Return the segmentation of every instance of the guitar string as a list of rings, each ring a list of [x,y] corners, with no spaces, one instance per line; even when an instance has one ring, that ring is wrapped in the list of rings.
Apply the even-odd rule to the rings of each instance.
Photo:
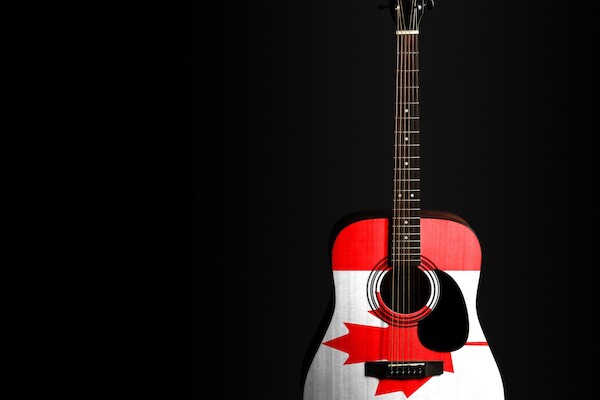
[[[415,297],[414,286],[414,258],[412,242],[407,242],[407,252],[409,261],[407,266],[408,282],[408,296],[409,301],[408,312],[414,311],[414,301]],[[416,55],[414,46],[415,44],[415,35],[410,35],[410,39],[409,54],[411,62],[408,71],[409,80],[408,89],[410,93],[410,102],[413,103],[415,98],[415,91],[414,72]],[[413,122],[412,105],[406,108],[411,111],[407,114],[407,119],[408,131],[407,136],[409,139],[409,147],[406,152],[410,157],[414,156],[414,147],[413,138],[414,134],[409,132],[415,131]],[[414,227],[413,210],[413,205],[408,200],[411,198],[409,194],[409,199],[407,199],[407,207],[409,219],[409,231],[412,232]],[[413,190],[414,184],[412,180],[412,169],[407,170],[407,178],[410,194],[413,194]],[[412,357],[412,346],[409,344],[407,351]],[[416,15],[413,15],[413,30],[416,29],[415,23]],[[415,159],[410,158],[411,161]]]
[[[403,106],[401,110],[402,130],[400,141],[401,139],[402,159],[404,160],[401,167],[402,173],[401,181],[403,194],[401,205],[402,222],[401,225],[404,233],[408,227],[404,222],[407,221],[407,202],[406,198],[409,192],[408,191],[407,171],[405,163],[409,158],[407,152],[409,148],[404,138],[407,133],[407,120],[405,110],[407,103],[410,101],[408,89],[409,85],[407,71],[410,67],[410,61],[408,52],[409,44],[409,35],[403,34],[402,37],[403,45],[402,55],[403,61],[402,78]],[[402,315],[400,327],[402,336],[402,344],[400,362],[406,361],[407,343],[406,329],[404,329],[403,319],[406,315],[408,303],[407,292],[408,281],[407,270],[407,256],[406,241],[400,238],[402,273],[402,287],[401,291],[402,295]],[[411,15],[407,17],[407,29],[410,29]]]
[[[419,62],[420,58],[419,47],[419,33],[412,36],[413,44],[412,49],[413,53],[413,64],[411,68],[412,84],[414,86],[412,100],[411,119],[414,123],[411,130],[415,130],[413,147],[411,145],[411,155],[415,156],[414,160],[420,160],[420,136],[421,138],[420,123],[419,104],[420,90],[419,73],[420,67]],[[416,218],[412,220],[412,225],[411,232],[419,232],[419,235],[415,235],[417,242],[411,242],[417,244],[414,249],[415,267],[410,269],[414,276],[414,281],[418,282],[413,288],[413,309],[416,311],[421,305],[420,270],[419,271],[421,249],[420,232],[420,200],[412,203],[410,207],[415,209],[414,214]],[[418,171],[413,175],[419,180],[415,181],[415,187],[420,190],[420,162],[416,162],[411,167],[419,169],[411,169],[411,171]],[[416,11],[414,23],[414,30],[418,32],[419,24],[419,16],[418,11]],[[413,194],[420,199],[420,191]],[[413,349],[411,346],[411,356],[415,356],[412,353]],[[416,204],[415,208],[412,204]]]
[[[400,175],[401,197],[399,202],[401,218],[397,222],[402,233],[406,232],[407,227],[405,223],[407,215],[407,202],[406,197],[408,193],[408,183],[406,175],[407,170],[404,166],[408,159],[407,154],[408,147],[404,139],[407,131],[407,120],[405,110],[407,104],[410,100],[408,94],[407,88],[409,83],[407,73],[409,66],[408,47],[409,35],[400,34],[401,45],[400,56],[402,60],[400,72],[401,76],[401,92],[400,127],[398,134],[400,144],[399,149],[401,156]],[[407,293],[406,242],[401,235],[398,240],[401,280],[400,290],[401,298],[401,303],[397,309],[401,313],[399,326],[400,338],[400,354],[396,357],[399,362],[398,369],[406,357],[406,350],[407,344],[406,335],[406,331],[403,327],[403,319],[407,309]],[[403,29],[410,29],[410,22],[412,18],[409,17],[408,22]],[[402,14],[406,19],[406,14]]]
[[[402,106],[400,113],[400,125],[401,123],[400,135],[404,134],[405,128],[404,108],[407,101],[406,90],[406,75],[405,71],[407,68],[406,45],[406,35],[400,35],[402,43],[400,56],[402,59],[403,68],[400,72],[402,77],[401,78]],[[405,198],[407,193],[406,189],[405,170],[405,163],[407,159],[405,153],[406,147],[401,136],[400,141],[401,160],[402,160],[400,181],[402,189],[402,196],[400,204],[400,212],[402,216],[399,222],[401,227],[400,231],[405,231],[406,229],[402,222],[405,217]],[[406,278],[404,241],[400,240],[399,244],[400,250],[400,270],[402,278],[400,292],[402,296],[402,300],[400,310],[401,315],[405,314]],[[402,328],[402,321],[400,321],[401,345],[401,355],[399,361],[404,360],[404,354],[406,344],[405,339],[405,332]]]
[[[407,80],[406,71],[408,67],[408,58],[406,53],[407,45],[407,35],[400,35],[402,42],[401,56],[403,60],[403,67],[400,73],[402,74],[401,83],[402,98],[403,100],[400,115],[401,122],[400,139],[401,158],[403,161],[401,167],[401,178],[402,196],[400,204],[402,217],[400,221],[401,231],[407,229],[403,223],[406,217],[406,197],[407,193],[406,180],[406,171],[404,163],[409,158],[406,158],[406,146],[403,139],[406,129],[406,119],[404,113],[404,109],[405,105],[408,100],[406,88],[407,84]],[[405,241],[399,238],[400,256],[402,282],[400,292],[402,295],[400,326],[401,340],[401,351],[400,362],[405,359],[406,340],[405,331],[402,327],[402,320],[403,316],[406,312],[406,256]]]
[[[397,287],[396,283],[397,279],[398,249],[397,243],[398,227],[398,214],[399,202],[398,198],[402,195],[399,186],[399,163],[398,148],[399,144],[398,140],[399,120],[399,114],[398,110],[401,99],[399,95],[399,73],[401,66],[399,55],[400,49],[400,40],[399,35],[396,35],[396,69],[395,98],[394,135],[394,160],[395,164],[394,175],[394,192],[395,198],[392,200],[394,205],[392,223],[393,234],[392,241],[392,308],[392,324],[391,328],[392,340],[392,347],[390,356],[392,363],[396,357],[397,347],[398,345],[396,335],[396,315],[394,311],[397,309],[396,298]],[[396,10],[396,29],[400,29],[400,10]]]
[[[419,157],[414,160],[420,160],[420,147],[421,129],[419,108],[420,88],[419,74],[420,68],[419,62],[420,58],[419,47],[419,35],[417,34],[414,38],[415,61],[412,69],[413,79],[415,87],[415,93],[413,101],[414,103],[415,113],[413,121],[415,121],[416,142],[414,147],[415,155]],[[420,233],[421,212],[420,201],[415,202],[417,206],[416,209],[417,222],[415,225],[415,231],[419,230],[418,238],[416,250],[417,255],[416,268],[413,270],[417,278],[421,275],[419,267],[420,263],[421,248]],[[417,287],[414,288],[415,292],[415,300],[421,300],[421,280],[417,279]],[[419,189],[420,190],[420,162],[419,163],[418,171],[415,175],[419,180],[419,181],[415,181]],[[415,308],[421,306],[422,304],[420,301],[415,304]],[[420,199],[420,191],[419,191],[419,197]]]
[[[404,84],[402,90],[405,103],[401,112],[402,117],[403,135],[401,139],[404,161],[402,165],[402,184],[404,193],[402,203],[403,225],[404,233],[401,239],[403,282],[402,288],[403,292],[403,305],[402,309],[405,319],[411,313],[415,305],[413,289],[413,249],[410,242],[403,237],[413,237],[408,234],[413,232],[414,222],[412,218],[412,206],[410,202],[413,186],[411,179],[411,169],[414,165],[413,159],[409,157],[414,156],[412,138],[413,134],[412,111],[417,93],[416,83],[414,79],[416,64],[416,35],[406,33],[403,37],[403,48],[404,68],[402,72]],[[408,338],[410,326],[406,326],[406,322],[402,321],[403,344],[402,351],[402,362],[409,360],[412,352],[411,342]],[[412,0],[411,13],[408,28],[412,30],[417,30],[416,0]]]
[[[404,253],[402,246],[403,242],[399,236],[403,228],[401,221],[404,216],[404,201],[406,196],[404,174],[404,147],[401,136],[404,129],[403,106],[406,101],[405,92],[406,80],[406,76],[404,72],[406,68],[405,45],[405,35],[399,35],[400,46],[400,52],[398,56],[400,59],[400,68],[398,72],[400,75],[400,85],[397,89],[400,94],[398,130],[396,134],[398,138],[399,145],[397,149],[398,153],[400,167],[398,173],[398,179],[399,189],[401,196],[398,201],[399,213],[399,217],[396,221],[396,225],[399,232],[396,245],[397,249],[397,262],[396,268],[399,268],[398,273],[398,303],[395,308],[396,312],[399,314],[396,331],[398,346],[396,350],[395,361],[402,361],[402,353],[405,347],[405,339],[402,328],[402,314],[404,310],[404,294],[403,289],[405,284],[404,267],[403,263]],[[402,29],[406,26],[406,13],[401,9]],[[400,1],[401,8],[405,5]],[[395,367],[398,373],[399,366]]]
[[[406,240],[403,240],[404,265],[405,283],[403,287],[405,294],[404,314],[406,315],[410,309],[410,281],[410,249]],[[405,89],[407,103],[412,102],[411,94],[410,68],[412,68],[412,58],[411,51],[412,35],[404,35],[406,43],[405,46],[405,56],[407,60],[405,71],[403,72],[406,76],[406,84]],[[406,167],[403,174],[404,176],[405,193],[408,193],[404,197],[403,211],[405,220],[409,222],[406,226],[406,230],[410,231],[412,222],[409,217],[411,212],[408,209],[408,201],[407,197],[410,198],[410,190],[411,184],[409,178],[409,171]],[[412,160],[409,158],[410,152],[410,145],[404,138],[410,136],[410,132],[409,119],[407,113],[403,111],[404,122],[403,122],[405,134],[404,132],[403,142],[405,144],[403,152],[405,156],[405,160]],[[407,360],[410,344],[409,342],[405,340],[403,355],[403,361]],[[405,338],[408,333],[406,328],[404,328]],[[409,103],[405,107],[409,107]]]
[[[406,197],[408,193],[407,186],[405,162],[408,160],[407,155],[407,147],[404,139],[407,129],[406,123],[407,121],[404,110],[409,99],[407,90],[408,82],[408,77],[406,73],[409,67],[409,60],[407,52],[408,44],[408,35],[401,34],[402,45],[401,53],[403,67],[400,72],[402,75],[401,84],[402,98],[403,100],[400,112],[401,117],[400,147],[402,156],[401,175],[402,197],[400,202],[402,218],[400,223],[401,231],[406,231],[407,227],[404,223],[406,220]],[[399,357],[401,362],[406,359],[406,348],[407,344],[406,337],[406,332],[403,328],[402,319],[406,313],[407,302],[406,293],[407,284],[406,265],[406,241],[399,237],[400,243],[400,251],[402,282],[400,293],[402,293],[401,318],[399,328],[402,336],[401,341],[401,356]],[[407,29],[410,29],[410,15],[408,18],[408,24],[405,23]]]
[[[404,122],[404,135],[403,140],[404,146],[403,153],[405,158],[410,164],[410,142],[404,139],[406,137],[410,138],[410,121],[408,113],[404,112],[410,105],[408,104],[412,101],[411,92],[410,70],[412,67],[412,55],[411,53],[412,35],[405,35],[405,49],[406,67],[403,73],[405,76],[405,96],[406,104],[403,111]],[[410,267],[411,259],[409,242],[403,239],[404,266],[405,282],[403,288],[405,294],[404,315],[408,314],[410,310],[410,299],[411,293],[410,288],[411,284]],[[409,202],[410,196],[411,182],[409,179],[409,166],[405,166],[403,176],[406,196],[404,196],[403,213],[408,224],[404,225],[406,230],[410,231],[412,222],[410,218]],[[407,360],[410,349],[410,342],[406,339],[404,342],[403,361]],[[405,339],[408,334],[407,328],[403,328]],[[411,22],[413,18],[411,14]]]
[[[418,88],[417,84],[414,79],[414,73],[417,56],[415,48],[415,44],[418,36],[416,35],[408,35],[410,43],[408,55],[410,58],[410,65],[408,69],[408,74],[409,78],[408,89],[410,93],[410,104],[407,108],[410,112],[406,114],[407,120],[408,132],[405,136],[409,138],[406,153],[410,156],[414,156],[415,154],[412,138],[414,134],[410,132],[416,131],[413,123],[412,104],[415,100],[415,95]],[[408,262],[407,269],[408,278],[407,291],[408,307],[407,312],[413,311],[415,302],[414,282],[413,271],[413,249],[411,245],[412,242],[407,242],[406,246],[408,250],[407,253]],[[406,171],[407,181],[407,185],[410,190],[406,206],[409,219],[409,232],[412,232],[414,228],[414,223],[412,207],[410,194],[414,193],[412,190],[414,185],[412,180],[411,168]],[[413,3],[413,30],[417,30],[417,17],[416,0]],[[408,357],[412,356],[412,346],[409,344],[407,348]],[[412,167],[412,164],[407,167]],[[413,160],[411,157],[409,160]]]

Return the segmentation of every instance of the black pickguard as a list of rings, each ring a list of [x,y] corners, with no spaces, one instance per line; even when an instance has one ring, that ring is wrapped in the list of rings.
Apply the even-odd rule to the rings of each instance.
[[[439,279],[441,287],[441,296],[437,305],[429,315],[418,323],[418,333],[421,343],[427,348],[435,351],[446,352],[457,350],[465,344],[468,336],[469,329],[468,316],[465,302],[461,290],[455,281],[446,273],[437,269],[435,272]]]

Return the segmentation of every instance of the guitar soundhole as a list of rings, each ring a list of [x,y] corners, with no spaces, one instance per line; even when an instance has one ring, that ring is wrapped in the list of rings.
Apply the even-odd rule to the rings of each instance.
[[[407,266],[403,270],[400,266],[395,269],[388,265],[388,259],[383,259],[374,267],[369,276],[367,284],[367,297],[373,313],[387,323],[398,326],[414,326],[434,310],[440,298],[441,292],[440,282],[436,272],[436,267],[430,260],[422,256],[420,264]]]
[[[425,307],[431,295],[430,281],[423,271],[417,268],[411,268],[404,271],[400,270],[396,271],[391,269],[386,272],[381,282],[380,291],[381,299],[388,308],[396,313],[405,314],[415,313]]]

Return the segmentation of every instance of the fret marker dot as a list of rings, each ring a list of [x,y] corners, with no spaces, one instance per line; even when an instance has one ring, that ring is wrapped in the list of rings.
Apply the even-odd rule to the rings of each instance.
[[[404,162],[404,165],[407,166],[408,164],[408,162]]]
[[[402,196],[402,194],[398,194],[398,197],[401,198]]]
[[[408,238],[408,236],[404,236],[404,239],[407,240]]]
[[[404,220],[404,224],[408,224],[408,221],[406,220]]]
[[[410,197],[414,197],[414,193],[413,195],[411,192]]]
[[[407,109],[404,110],[406,114],[407,113],[410,111]]]
[[[408,141],[410,139],[407,137],[405,137],[405,141]]]

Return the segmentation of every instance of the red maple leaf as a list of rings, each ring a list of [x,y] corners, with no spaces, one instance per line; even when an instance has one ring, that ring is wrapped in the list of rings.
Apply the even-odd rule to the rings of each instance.
[[[443,371],[453,372],[451,353],[447,352],[438,352],[427,349],[420,343],[417,332],[417,327],[399,327],[389,326],[384,328],[348,323],[343,323],[349,331],[347,334],[323,343],[323,344],[349,354],[343,365],[371,361],[443,361]],[[403,391],[407,398],[428,381],[431,377],[414,379],[380,379],[375,395],[379,395],[394,392]]]

